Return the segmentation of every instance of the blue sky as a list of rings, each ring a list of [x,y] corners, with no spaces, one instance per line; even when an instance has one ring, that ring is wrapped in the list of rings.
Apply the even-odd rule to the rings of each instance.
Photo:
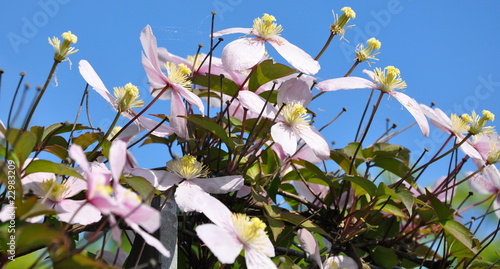
[[[343,6],[351,6],[358,15],[351,23],[357,26],[346,32],[345,38],[349,41],[336,39],[319,61],[323,69],[317,74],[318,80],[343,76],[353,63],[355,45],[374,36],[382,42],[380,60],[370,67],[363,63],[352,75],[363,76],[362,69],[393,65],[400,69],[403,78],[409,86],[404,92],[424,105],[434,101],[445,112],[462,113],[487,109],[500,116],[499,100],[500,76],[498,49],[500,45],[500,22],[497,18],[500,2],[494,1],[436,1],[430,2],[406,0],[368,1],[306,1],[257,1],[241,0],[190,1],[120,1],[30,0],[21,5],[15,1],[5,1],[0,12],[0,68],[5,69],[0,96],[0,118],[5,121],[20,70],[28,72],[24,82],[28,82],[33,86],[42,85],[51,66],[53,53],[46,39],[70,30],[80,38],[75,46],[81,51],[70,56],[72,64],[65,62],[58,66],[57,75],[58,86],[51,84],[31,123],[43,125],[63,121],[73,121],[85,84],[78,71],[78,62],[84,58],[91,63],[109,89],[131,82],[139,86],[144,100],[150,100],[146,76],[140,62],[141,49],[139,33],[147,24],[151,25],[160,45],[167,48],[170,52],[183,57],[194,54],[199,43],[205,44],[204,52],[208,51],[211,10],[217,11],[215,29],[220,30],[232,27],[251,27],[253,19],[267,13],[275,16],[284,29],[282,36],[315,57],[328,37],[328,28],[332,21],[332,9],[338,14]],[[348,109],[347,113],[325,130],[325,137],[336,142],[336,147],[342,147],[352,139],[369,91],[359,90],[325,94],[309,108],[318,114],[317,128],[331,119],[344,107]],[[401,128],[411,123],[413,118],[397,101],[384,99],[367,141],[378,137],[383,131],[387,117]],[[424,146],[435,151],[445,137],[433,127],[430,138],[424,139],[416,126],[392,141],[409,147],[417,157]],[[91,92],[91,114],[95,125],[105,128],[112,120],[114,112],[95,92]],[[167,155],[164,148],[145,147],[133,150],[142,165],[149,167],[164,165]],[[168,113],[168,102],[155,104],[154,113]],[[239,36],[225,36],[226,44]],[[222,45],[214,54],[220,56]]]

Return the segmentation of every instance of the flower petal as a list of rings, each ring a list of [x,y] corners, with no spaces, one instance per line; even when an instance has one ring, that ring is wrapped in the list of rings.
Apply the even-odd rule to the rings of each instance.
[[[318,243],[315,237],[306,229],[302,228],[297,231],[297,237],[299,241],[302,248],[303,249],[310,255],[319,266],[321,268],[323,268],[321,260],[319,253]]]
[[[222,263],[229,264],[233,263],[240,253],[243,248],[243,244],[237,239],[235,235],[230,234],[227,230],[223,228],[213,224],[204,224],[197,226],[196,231],[197,235],[212,252],[218,259]]]
[[[233,175],[231,176],[227,176],[211,178],[200,178],[190,179],[191,183],[195,184],[201,187],[205,191],[209,193],[216,194],[222,194],[236,191],[240,189],[243,185],[244,181],[243,177],[238,175]]]
[[[268,269],[277,268],[273,261],[268,256],[263,253],[251,248],[246,248],[245,251],[245,258],[246,264],[248,269],[259,269],[264,268]]]
[[[287,40],[276,35],[273,39],[267,40],[289,64],[290,63],[293,67],[306,74],[313,75],[317,73],[320,69],[319,63],[303,50],[287,41]]]
[[[114,181],[114,185],[120,184],[119,183],[120,177],[124,168],[126,159],[127,149],[127,143],[121,140],[115,140],[112,144],[109,151],[109,160],[110,168]]]
[[[316,85],[316,88],[322,91],[333,91],[341,90],[364,89],[376,89],[378,86],[371,81],[363,78],[357,77],[344,77],[340,78],[331,79],[320,82]]]
[[[142,237],[147,244],[157,249],[160,253],[166,257],[170,257],[170,253],[163,245],[158,239],[152,236],[148,233],[144,231],[136,224],[129,224],[130,227]]]
[[[392,91],[388,93],[401,103],[410,113],[415,119],[417,123],[420,128],[423,135],[425,136],[429,136],[430,129],[426,118],[419,104],[412,98],[400,92],[394,91]]]
[[[80,73],[87,83],[109,103],[113,105],[113,109],[114,107],[114,103],[117,99],[112,95],[109,92],[102,81],[93,68],[86,60],[81,60],[79,63],[79,69]]]
[[[187,121],[184,117],[186,116],[186,108],[184,103],[180,95],[177,91],[171,91],[171,108],[170,123],[176,134],[181,138],[188,139],[189,135],[187,127]]]
[[[307,82],[299,78],[292,78],[285,81],[280,85],[277,96],[277,103],[285,103],[289,104],[292,103],[296,103],[300,104],[306,108],[312,99],[312,93],[309,86]]]
[[[278,122],[271,127],[271,135],[274,141],[280,145],[285,153],[289,155],[293,155],[297,149],[297,137],[294,129],[282,122]]]
[[[321,133],[311,126],[307,127],[303,127],[297,131],[300,137],[311,149],[318,158],[325,160],[330,158],[330,150],[328,142],[324,138]]]
[[[212,36],[212,38],[216,38],[224,35],[238,33],[249,34],[252,32],[252,28],[248,28],[234,27],[235,28],[230,28],[215,32]]]
[[[56,204],[54,208],[57,212],[62,212],[57,215],[60,220],[66,222],[73,224],[78,223],[83,225],[87,225],[99,221],[101,218],[101,214],[99,210],[92,205],[88,203],[84,200],[75,200],[65,199]]]
[[[278,111],[275,107],[268,103],[266,103],[264,99],[256,94],[250,91],[239,91],[238,98],[242,106],[246,108],[250,111],[259,115],[262,111],[262,117],[273,119],[275,118]]]
[[[222,62],[225,67],[230,70],[237,71],[242,71],[251,68],[256,65],[262,60],[265,55],[265,50],[264,41],[252,38],[242,38],[231,42],[224,47],[222,54]]]

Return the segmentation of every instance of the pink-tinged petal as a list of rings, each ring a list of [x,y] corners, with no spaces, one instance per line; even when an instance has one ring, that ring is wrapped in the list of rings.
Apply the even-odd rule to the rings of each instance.
[[[182,178],[175,174],[166,171],[156,170],[152,170],[141,168],[133,168],[133,169],[126,171],[134,176],[138,176],[143,178],[150,182],[152,186],[156,188],[157,190],[164,191],[170,188],[174,185],[182,181]]]
[[[308,54],[304,51],[298,47],[292,44],[282,37],[277,36],[273,38],[276,40],[270,39],[268,41],[286,61],[292,65],[293,67],[306,74],[313,75],[317,73],[320,69],[319,63],[315,60]]]
[[[319,204],[319,201],[317,197],[322,198],[324,194],[328,191],[328,187],[323,185],[312,183],[307,183],[307,184],[301,181],[294,181],[293,184],[294,185],[298,195],[302,197],[308,201],[313,202],[316,204]]]
[[[225,229],[216,225],[212,224],[204,224],[197,226],[196,231],[197,235],[212,252],[218,259],[222,263],[229,264],[233,263],[240,253],[243,248],[243,244],[237,239],[235,235],[231,234]]]
[[[31,190],[35,196],[42,196],[46,194],[46,191],[41,187],[41,183],[42,183],[47,180],[56,180],[56,177],[54,173],[51,173],[40,172],[36,173],[33,173],[23,177],[21,181],[23,186],[23,192],[26,194]]]
[[[323,268],[319,252],[318,243],[315,237],[306,229],[302,228],[297,231],[297,237],[303,250],[307,252],[314,260],[319,266],[321,268]]]
[[[120,216],[125,219],[126,223],[134,223],[139,225],[147,231],[151,233],[155,231],[159,228],[160,222],[160,212],[157,210],[141,202],[141,201],[137,194],[125,188],[118,184],[118,188],[115,189],[115,197],[119,207],[112,209],[112,213]]]
[[[122,140],[126,142],[127,142],[131,141],[133,137],[139,133],[141,131],[139,126],[138,125],[134,123],[134,124],[129,125],[126,129],[121,132],[118,136],[113,138],[115,140]],[[140,118],[139,121],[141,121],[141,125],[144,125],[142,121],[144,120]],[[147,129],[147,128],[145,125],[144,127]]]
[[[113,240],[117,242],[118,245],[122,244],[121,243],[121,239],[122,233],[120,228],[119,227],[118,223],[113,215],[109,215],[108,217],[108,221],[111,228],[111,236]]]
[[[484,169],[484,173],[486,174],[489,179],[493,184],[499,191],[500,193],[500,173],[496,166],[494,165],[487,165]]]
[[[181,64],[183,64],[191,68],[192,66],[193,65],[183,58],[173,54],[169,53],[167,49],[163,47],[160,47],[157,49],[158,59],[160,63],[172,62],[178,65]]]
[[[246,108],[250,111],[259,115],[262,111],[262,117],[274,119],[278,111],[275,107],[268,103],[266,104],[265,100],[261,97],[254,93],[250,91],[239,91],[238,98],[242,106]]]
[[[199,178],[191,179],[190,182],[199,186],[206,192],[214,194],[222,194],[236,191],[240,189],[243,185],[244,181],[243,177],[238,175],[231,176],[227,176],[211,178]]]
[[[158,125],[160,122],[154,120],[143,116],[140,116],[138,119],[141,126],[145,128],[146,130],[150,131],[154,129],[155,130],[151,133],[156,136],[163,137],[168,136],[174,133],[175,131],[172,127],[162,124],[159,127]]]
[[[280,145],[285,153],[289,155],[293,155],[297,149],[297,142],[298,138],[297,138],[295,130],[286,124],[282,122],[278,122],[271,127],[271,135],[274,141]]]
[[[156,37],[155,37],[153,33],[150,25],[147,25],[141,32],[140,36],[140,40],[145,54],[151,63],[152,67],[153,67],[157,70],[161,70],[160,69],[158,61],[158,54],[157,50],[158,50]]]
[[[492,194],[498,191],[498,189],[486,178],[485,178],[483,174],[477,174],[473,176],[472,176],[468,181],[469,186],[474,192],[485,195]]]
[[[369,77],[372,81],[376,81],[375,73],[373,71],[369,70],[366,70],[366,69],[362,71],[364,73],[369,76]]]
[[[143,238],[146,243],[151,246],[158,250],[162,255],[166,257],[170,257],[170,253],[163,245],[158,239],[152,236],[148,233],[144,231],[136,224],[133,223],[128,225]]]
[[[240,198],[250,195],[252,190],[251,187],[243,185],[238,191],[236,194],[237,197]]]
[[[182,182],[177,188],[175,194],[175,199],[178,206],[182,211],[187,212],[193,212],[191,211],[201,212],[208,207],[209,207],[211,202],[216,199],[205,192],[202,188],[195,184],[187,181],[188,182]]]
[[[312,99],[312,93],[309,86],[307,82],[299,78],[292,78],[285,81],[280,85],[277,96],[277,103],[285,103],[289,104],[292,103],[296,103],[300,104],[306,108]]]
[[[363,78],[357,77],[344,77],[340,78],[331,79],[320,82],[316,85],[316,88],[322,91],[333,91],[341,90],[364,89],[376,89],[378,86],[371,81]]]
[[[88,162],[87,158],[82,149],[79,145],[74,144],[70,147],[69,152],[69,156],[79,165],[82,170],[86,173],[90,172],[90,166]]]
[[[472,146],[470,141],[468,140],[461,145],[460,148],[464,153],[474,159],[482,159],[482,156],[474,146]],[[457,139],[456,142],[458,143],[460,142],[465,138],[458,135],[456,135]]]
[[[252,32],[252,28],[248,28],[234,27],[235,28],[230,28],[223,30],[215,32],[212,36],[214,38],[216,38],[225,35],[232,34],[236,33],[249,34]]]
[[[329,257],[323,264],[323,268],[326,269],[330,269],[345,268],[354,269],[358,268],[360,269],[356,263],[353,259],[347,256],[332,256],[334,257]]]
[[[306,145],[305,146],[298,150],[294,156],[293,159],[299,160],[299,159],[303,160],[316,164],[321,162],[322,160],[318,158],[310,146]]]
[[[186,116],[186,108],[182,99],[180,95],[177,91],[172,91],[171,96],[171,108],[170,123],[176,134],[180,137],[185,139],[189,139],[189,134],[187,128],[187,121],[184,117]]]
[[[73,224],[78,223],[83,225],[87,225],[99,221],[101,218],[101,214],[99,210],[92,205],[88,203],[84,200],[74,200],[66,199],[56,204],[54,208],[57,212],[62,212],[57,215],[60,220],[66,222]]]
[[[419,104],[412,98],[400,92],[394,91],[392,91],[388,93],[401,103],[410,113],[415,119],[417,123],[420,128],[423,135],[425,136],[429,136],[430,129],[426,118]]]
[[[186,101],[192,105],[197,106],[200,111],[203,116],[204,114],[204,109],[205,111],[204,105],[201,99],[197,95],[192,92],[188,90],[183,87],[176,85],[172,85],[173,89],[177,91],[180,95],[186,99]]]
[[[74,177],[69,177],[64,184],[68,186],[69,187],[67,191],[63,193],[63,198],[69,198],[78,194],[82,191],[87,189],[87,182],[84,180]]]
[[[115,102],[116,98],[112,95],[109,92],[102,81],[97,74],[90,64],[85,60],[81,60],[79,63],[79,69],[80,73],[87,83],[100,95],[108,102],[112,104]]]
[[[251,68],[256,65],[262,60],[265,55],[265,48],[264,41],[258,39],[250,38],[242,38],[231,42],[224,47],[222,54],[222,62],[225,67],[230,70],[237,71],[242,71]]]
[[[127,148],[127,143],[121,140],[115,140],[112,144],[109,151],[109,158],[110,168],[114,182],[115,185],[119,184],[120,177],[124,168],[126,160]]]
[[[441,117],[444,115],[438,115],[437,113],[438,109],[433,109],[423,104],[420,104],[421,109],[425,116],[428,117],[432,125],[433,125],[437,128],[446,133],[451,133],[451,122],[449,118],[445,115],[444,116],[445,118]],[[440,113],[442,113],[441,109],[440,111],[439,109]]]
[[[310,126],[311,127],[303,127],[297,131],[300,137],[311,149],[318,158],[325,160],[330,158],[330,149],[328,143],[319,131],[317,131],[314,127]]]
[[[494,210],[496,215],[499,220],[500,218],[500,195],[497,194],[493,203],[493,210]]]
[[[256,249],[245,249],[245,258],[246,264],[248,269],[259,269],[264,268],[268,269],[277,268],[273,261],[267,256],[263,253],[255,250]]]
[[[163,74],[161,70],[154,67],[150,60],[144,55],[142,55],[142,64],[146,72],[148,79],[149,84],[150,82],[151,88],[150,90],[153,97],[155,97],[162,91],[159,89],[162,89],[168,85],[169,85],[169,83],[167,77]],[[164,93],[158,98],[163,100],[168,99],[168,94]]]

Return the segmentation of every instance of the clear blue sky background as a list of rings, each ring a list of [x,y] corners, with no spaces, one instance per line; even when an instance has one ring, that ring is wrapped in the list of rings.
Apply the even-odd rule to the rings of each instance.
[[[69,29],[78,36],[78,53],[70,56],[72,67],[66,61],[57,68],[58,87],[51,83],[31,123],[43,125],[63,121],[73,121],[85,84],[78,71],[78,62],[84,58],[91,63],[109,89],[131,82],[139,86],[144,100],[150,100],[146,76],[140,62],[141,50],[139,35],[143,26],[151,25],[160,45],[167,48],[170,52],[183,57],[194,54],[199,43],[205,43],[204,53],[208,50],[210,27],[210,11],[218,11],[214,29],[220,30],[232,27],[251,27],[253,19],[267,13],[274,15],[285,30],[281,35],[314,56],[318,53],[329,35],[328,29],[333,20],[332,10],[338,13],[343,6],[352,6],[358,17],[351,22],[357,26],[344,35],[349,42],[336,38],[320,61],[322,68],[317,75],[319,80],[343,76],[353,63],[355,46],[373,36],[383,42],[379,60],[372,68],[393,65],[399,68],[408,86],[405,93],[426,105],[433,101],[444,111],[458,113],[489,109],[500,117],[499,99],[500,87],[500,75],[498,50],[500,43],[498,14],[500,10],[500,1],[420,1],[404,0],[370,1],[257,1],[241,0],[190,1],[119,1],[31,0],[26,1],[3,1],[0,11],[0,68],[5,69],[0,96],[0,118],[5,121],[20,70],[28,72],[25,81],[34,86],[43,84],[52,63],[53,49],[47,42],[47,37],[58,36]],[[325,130],[325,137],[336,142],[336,147],[342,147],[352,139],[369,90],[359,90],[325,94],[309,108],[318,114],[317,123],[318,128],[335,116],[344,107],[348,107],[348,112]],[[396,100],[384,100],[367,142],[383,133],[386,118],[390,118],[401,128],[413,122],[413,118]],[[417,157],[425,146],[435,151],[445,137],[433,127],[430,138],[424,139],[416,126],[391,142],[403,144],[414,151],[413,157]],[[95,93],[91,92],[91,113],[94,124],[103,128],[110,124],[114,114],[109,105]],[[134,151],[140,163],[147,167],[162,166],[168,159],[165,149],[149,145]],[[168,102],[159,102],[151,112],[168,113]],[[436,170],[427,180],[431,181],[447,172],[446,167]],[[362,69],[370,68],[365,62],[352,75],[363,76]],[[225,36],[226,43],[240,36]],[[222,45],[214,54],[220,55]]]

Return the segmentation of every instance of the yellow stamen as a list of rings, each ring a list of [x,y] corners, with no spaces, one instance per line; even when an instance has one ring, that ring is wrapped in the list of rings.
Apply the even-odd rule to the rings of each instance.
[[[254,23],[252,28],[256,30],[258,32],[254,35],[256,35],[264,40],[272,38],[278,35],[283,31],[282,26],[275,23],[273,22],[276,21],[275,17],[266,13],[267,14],[264,14],[262,18],[258,18],[254,19],[253,23]]]
[[[201,163],[197,161],[195,157],[190,155],[186,155],[181,158],[169,161],[166,166],[167,170],[168,170],[180,176],[181,178],[189,180],[189,179],[206,177],[209,173],[209,168]]]
[[[57,183],[55,179],[50,179],[48,180],[44,180],[40,185],[43,190],[46,194],[48,199],[52,201],[57,202],[63,200],[66,192],[69,188],[70,187],[65,184]]]
[[[178,65],[172,62],[166,62],[165,65],[168,74],[168,78],[171,83],[179,85],[184,87],[185,88],[190,88],[191,82],[189,79],[189,75],[191,74],[191,69],[190,69],[184,64],[180,64]]]
[[[472,111],[470,118],[472,119],[470,125],[470,127],[469,132],[473,135],[475,135],[483,133],[493,133],[494,131],[494,127],[490,126],[485,126],[488,121],[493,121],[494,119],[494,114],[487,110],[483,110],[482,112],[483,116],[481,117],[474,111]]]
[[[374,70],[375,82],[379,83],[381,91],[385,92],[389,92],[394,90],[397,89],[403,89],[407,87],[406,83],[401,79],[399,69],[398,69],[393,66],[386,66],[383,72],[379,67]]]
[[[57,37],[49,38],[48,39],[49,44],[54,47],[54,60],[58,62],[61,62],[65,60],[67,56],[77,52],[74,47],[70,47],[71,44],[77,42],[77,36],[68,31],[68,32],[63,33],[62,36],[64,39],[62,43],[62,45],[60,41]]]
[[[259,240],[263,236],[266,234],[264,230],[266,227],[265,223],[260,220],[260,219],[256,217],[250,218],[247,215],[238,213],[234,213],[232,216],[233,223],[238,237],[243,244],[253,244],[255,239]]]
[[[379,50],[381,46],[381,42],[376,39],[372,37],[368,40],[367,41],[368,46],[366,47],[365,48],[363,44],[359,44],[356,51],[356,56],[357,60],[361,62],[365,61],[369,59],[374,60],[378,60],[375,56],[380,53],[378,52],[373,53],[375,49],[376,50]]]
[[[354,19],[356,17],[356,13],[349,7],[345,7],[340,10],[344,12],[342,16],[339,18],[337,14],[334,13],[334,23],[330,26],[330,30],[333,34],[340,35],[342,39],[343,38],[346,28],[347,30],[346,25],[349,21],[350,19]]]
[[[286,104],[281,111],[281,113],[285,119],[285,122],[289,125],[294,127],[298,127],[306,125],[309,125],[310,120],[309,119],[310,114],[307,114],[307,110],[300,104],[294,103],[290,103],[292,104]]]
[[[142,100],[138,100],[139,96],[139,92],[138,88],[134,85],[129,83],[122,87],[114,87],[114,95],[117,99],[115,104],[120,112],[126,111],[135,107],[141,107],[145,104]]]
[[[465,115],[459,116],[455,114],[451,114],[450,118],[452,127],[452,131],[456,134],[463,134],[468,132],[470,128],[469,124],[472,120],[469,115],[465,114],[466,117],[463,116]]]

